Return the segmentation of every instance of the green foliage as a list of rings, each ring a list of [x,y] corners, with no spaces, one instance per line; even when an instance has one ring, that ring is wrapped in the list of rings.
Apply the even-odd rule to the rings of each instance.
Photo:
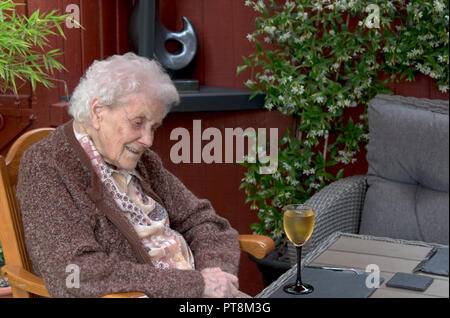
[[[248,40],[255,43],[257,49],[247,57],[243,57],[244,65],[238,67],[237,74],[245,70],[251,70],[251,77],[245,84],[256,93],[266,92],[265,108],[294,116],[297,124],[295,133],[286,133],[279,144],[279,163],[277,172],[271,175],[258,174],[260,163],[243,163],[248,168],[241,186],[245,191],[252,210],[257,210],[260,222],[251,226],[256,234],[269,235],[277,241],[283,240],[281,207],[286,204],[304,202],[325,185],[342,177],[343,169],[333,175],[327,171],[336,164],[350,164],[356,161],[355,155],[367,144],[368,136],[366,105],[376,94],[389,92],[385,78],[414,80],[414,74],[420,72],[435,79],[438,87],[443,92],[447,92],[449,85],[449,34],[448,17],[449,1],[397,0],[347,0],[329,1],[295,0],[290,1],[258,0],[248,0],[244,2],[260,14],[255,21],[256,30],[247,36]],[[346,108],[360,107],[360,117],[344,116]]]
[[[55,59],[63,53],[58,49],[46,50],[50,43],[49,37],[53,35],[58,35],[65,37],[60,24],[66,19],[67,15],[58,15],[56,9],[48,13],[42,13],[38,10],[33,13],[28,17],[16,14],[15,7],[22,4],[9,1],[0,1],[0,92],[12,92],[17,94],[18,88],[25,83],[30,82],[34,91],[37,83],[41,83],[46,87],[52,87],[51,76],[56,71],[65,70],[64,66]]]

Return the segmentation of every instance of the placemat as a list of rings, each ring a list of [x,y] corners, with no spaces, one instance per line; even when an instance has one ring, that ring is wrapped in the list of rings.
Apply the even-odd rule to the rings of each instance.
[[[386,284],[387,287],[399,288],[412,290],[419,291],[424,291],[430,286],[434,279],[430,277],[423,275],[410,274],[410,273],[397,272]]]
[[[424,260],[419,263],[413,271],[416,272],[420,271],[426,273],[440,275],[445,276],[449,276],[449,248],[434,248],[427,256]]]
[[[295,282],[296,278],[296,273],[292,275],[286,284],[277,288],[268,298],[368,298],[377,288],[370,288],[366,287],[366,280],[369,274],[365,273],[360,275],[354,273],[340,272],[315,268],[304,267],[302,271],[302,281],[313,286],[314,290],[312,293],[304,295],[294,295],[284,292],[283,288],[287,283]],[[385,278],[380,277],[380,286]]]

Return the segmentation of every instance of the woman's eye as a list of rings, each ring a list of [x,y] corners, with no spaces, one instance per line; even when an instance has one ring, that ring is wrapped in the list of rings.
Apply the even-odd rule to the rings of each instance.
[[[144,122],[140,119],[135,119],[137,120],[133,120],[132,122],[134,126],[138,127],[142,125],[143,123]]]

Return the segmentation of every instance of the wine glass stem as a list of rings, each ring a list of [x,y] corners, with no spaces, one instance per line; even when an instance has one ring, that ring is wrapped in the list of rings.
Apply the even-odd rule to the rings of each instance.
[[[298,286],[302,286],[301,273],[301,259],[302,249],[302,245],[300,246],[296,246],[297,256],[297,276],[296,285]]]

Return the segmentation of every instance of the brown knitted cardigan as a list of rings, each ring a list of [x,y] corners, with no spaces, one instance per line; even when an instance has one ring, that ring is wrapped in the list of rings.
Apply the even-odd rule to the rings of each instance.
[[[136,168],[144,180],[142,185],[145,192],[165,207],[169,215],[171,227],[183,235],[194,254],[196,270],[158,269],[154,267],[141,241],[133,227],[95,173],[87,156],[76,139],[71,121],[59,127],[46,138],[30,147],[23,156],[20,167],[17,194],[22,214],[26,245],[36,274],[43,278],[48,292],[55,297],[96,297],[111,293],[131,291],[143,292],[150,297],[201,297],[204,289],[204,283],[200,270],[209,267],[218,267],[236,276],[240,254],[237,232],[231,228],[229,222],[216,214],[208,200],[200,200],[192,193],[172,174],[163,167],[161,160],[155,152],[148,150],[142,156]],[[76,264],[80,270],[80,288],[67,288],[66,280],[73,270],[66,272],[68,264]]]

